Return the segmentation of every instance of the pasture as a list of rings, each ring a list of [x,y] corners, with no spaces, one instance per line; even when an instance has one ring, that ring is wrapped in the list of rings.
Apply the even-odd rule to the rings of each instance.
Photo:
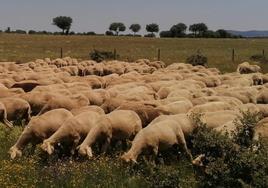
[[[36,53],[38,60],[31,59],[27,50],[27,36],[14,35],[14,43],[16,37],[24,37],[24,47],[18,47],[13,53],[24,59],[22,64],[8,63],[0,64],[0,120],[4,124],[0,124],[0,187],[188,187],[268,187],[268,151],[267,147],[268,103],[267,90],[268,76],[258,72],[261,67],[244,63],[239,65],[239,72],[231,73],[221,73],[218,69],[179,63],[174,63],[166,67],[165,63],[142,59],[135,62],[113,61],[98,63],[88,60],[80,60],[84,55],[67,54],[77,57],[78,59],[68,57],[61,59],[39,58],[53,56]],[[125,38],[127,40],[144,41],[144,53],[146,42],[167,41],[160,39],[139,39]],[[56,39],[66,40],[65,36],[49,36]],[[56,44],[55,40],[42,40],[47,43]],[[98,39],[115,40],[122,39],[104,37]],[[79,51],[78,44],[69,48]],[[83,38],[97,41],[98,37]],[[125,58],[133,53],[126,53]],[[38,38],[48,36],[32,36]],[[23,125],[28,121],[27,127]],[[203,40],[208,43],[213,41]]]
[[[157,50],[161,48],[161,60],[168,64],[176,62],[185,62],[186,58],[199,50],[208,57],[209,67],[216,67],[225,72],[230,72],[235,70],[238,64],[244,61],[250,61],[251,55],[262,54],[263,49],[268,54],[268,39],[183,39],[172,39],[125,37],[91,36],[59,36],[37,35],[2,34],[1,34],[0,35],[0,61],[14,61],[27,62],[36,59],[50,57],[51,59],[60,57],[60,48],[63,47],[63,56],[68,56],[81,59],[89,59],[89,52],[95,49],[107,51],[113,51],[115,48],[120,56],[120,60],[133,61],[137,59],[144,58],[155,60],[157,59]],[[268,64],[259,64],[263,68],[264,72],[268,72]],[[235,49],[235,62],[232,62],[232,50]]]

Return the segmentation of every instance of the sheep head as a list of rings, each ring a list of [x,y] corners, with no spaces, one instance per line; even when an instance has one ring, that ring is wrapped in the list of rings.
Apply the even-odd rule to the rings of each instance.
[[[15,159],[17,157],[21,157],[22,155],[22,151],[16,147],[14,146],[12,147],[11,147],[8,153],[10,154],[11,159]]]
[[[192,161],[192,164],[195,166],[199,166],[200,167],[204,166],[203,162],[205,158],[205,154],[202,154],[200,155]]]
[[[83,146],[81,145],[77,147],[78,151],[78,153],[82,156],[88,156],[89,159],[93,157],[92,150],[92,148],[88,146]]]
[[[131,153],[127,152],[129,153],[124,153],[121,157],[122,160],[127,163],[131,163],[130,162],[138,164],[137,163],[136,159]]]
[[[52,146],[50,142],[46,140],[44,140],[42,145],[40,146],[42,150],[46,152],[50,155],[54,152],[54,146]]]

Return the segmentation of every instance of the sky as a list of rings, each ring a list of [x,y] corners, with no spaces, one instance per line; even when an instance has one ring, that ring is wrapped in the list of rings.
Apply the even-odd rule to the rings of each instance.
[[[123,22],[128,28],[131,23],[139,23],[143,28],[141,32],[144,33],[146,24],[155,23],[159,24],[160,30],[167,30],[173,25],[182,22],[188,25],[195,23],[203,22],[207,24],[210,29],[215,30],[219,29],[244,30],[268,30],[268,0],[0,0],[0,29],[3,30],[10,26],[12,30],[19,29],[28,30],[32,29],[37,30],[57,31],[59,30],[56,26],[52,25],[52,19],[57,16],[69,16],[73,18],[73,24],[71,30],[77,32],[83,32],[94,31],[98,33],[104,33],[108,28],[110,23],[115,22]]]

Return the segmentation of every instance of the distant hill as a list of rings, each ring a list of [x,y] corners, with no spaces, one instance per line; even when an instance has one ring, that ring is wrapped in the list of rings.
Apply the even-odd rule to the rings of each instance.
[[[229,33],[236,35],[240,35],[244,37],[268,37],[268,31],[260,31],[256,30],[246,31],[242,31],[228,30]]]

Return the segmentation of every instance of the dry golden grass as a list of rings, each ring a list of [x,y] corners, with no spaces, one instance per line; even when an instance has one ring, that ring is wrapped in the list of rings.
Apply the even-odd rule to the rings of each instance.
[[[141,58],[147,58],[153,60],[157,60],[157,49],[161,48],[161,59],[168,64],[175,62],[184,62],[186,58],[200,49],[202,53],[208,57],[210,67],[216,67],[225,72],[234,71],[236,68],[237,64],[243,61],[249,61],[249,57],[255,54],[261,54],[264,48],[268,54],[268,39],[159,39],[131,37],[119,37],[97,36],[59,36],[37,35],[2,34],[0,34],[0,61],[20,61],[25,62],[40,58],[50,57],[51,58],[56,58],[60,56],[60,48],[62,47],[64,52],[64,56],[69,56],[82,59],[89,59],[89,52],[93,49],[112,51],[116,48],[121,60],[127,60],[131,61]],[[236,50],[235,62],[231,62],[232,49]],[[268,72],[268,64],[266,65],[262,65],[264,72]]]

